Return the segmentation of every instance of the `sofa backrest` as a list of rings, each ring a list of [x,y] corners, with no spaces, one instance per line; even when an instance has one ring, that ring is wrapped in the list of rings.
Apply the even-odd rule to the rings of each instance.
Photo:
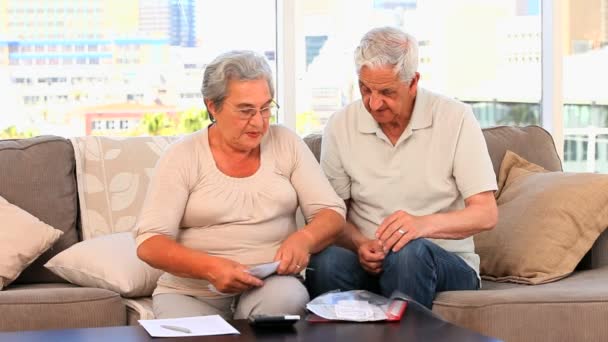
[[[23,209],[44,222],[64,232],[60,239],[47,251],[21,273],[14,283],[32,283],[65,282],[62,278],[55,275],[43,266],[50,258],[74,244],[78,241],[77,225],[78,203],[76,185],[74,156],[72,145],[64,138],[52,136],[41,136],[28,139],[6,140],[0,140],[0,195],[13,204]]]
[[[502,160],[507,150],[511,150],[529,161],[541,166],[550,171],[562,171],[562,165],[553,140],[549,132],[538,126],[517,127],[511,126],[501,126],[482,129],[493,165],[495,173],[498,176],[499,171]],[[580,263],[578,269],[588,269],[608,265],[608,228],[598,239],[590,251],[583,259]],[[322,134],[311,134],[303,138],[315,156],[319,161],[320,157]]]
[[[502,160],[507,150],[511,150],[529,161],[539,165],[550,171],[562,171],[562,166],[551,135],[544,129],[538,126],[517,127],[511,126],[501,126],[483,129],[483,132],[496,175],[498,175]],[[316,158],[320,160],[322,134],[310,134],[303,139],[312,151]]]
[[[500,126],[498,127],[486,128],[482,130],[494,168],[495,174],[498,176],[502,160],[507,150],[511,151],[531,162],[541,166],[547,170],[552,171],[562,171],[562,165],[553,140],[549,132],[541,127],[537,126],[518,127],[512,126]]]

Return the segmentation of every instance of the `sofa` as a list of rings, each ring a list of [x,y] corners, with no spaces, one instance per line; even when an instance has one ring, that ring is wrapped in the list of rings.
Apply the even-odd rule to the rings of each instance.
[[[0,292],[0,331],[114,326],[136,324],[138,319],[152,318],[150,294],[157,276],[148,271],[142,281],[148,285],[135,291],[117,290],[102,279],[90,280],[71,278],[72,284],[44,266],[52,259],[75,246],[128,232],[134,224],[136,214],[141,206],[155,160],[176,137],[133,137],[125,138],[89,137],[67,139],[54,136],[43,136],[20,140],[0,140],[0,196],[64,233],[53,245],[23,270],[20,275]],[[438,293],[432,310],[443,319],[484,334],[510,341],[539,341],[606,340],[608,336],[608,285],[608,233],[604,232],[581,261],[574,272],[566,278],[545,284],[532,286],[483,280],[481,291],[453,291]],[[550,134],[538,126],[518,127],[503,126],[483,130],[495,170],[498,175],[503,155],[510,150],[550,171],[561,171],[561,164]],[[320,154],[321,136],[313,133],[304,139],[317,158]],[[105,257],[92,253],[78,262],[95,264]],[[124,259],[131,258],[135,247]]]
[[[540,285],[526,285],[514,283],[482,280],[481,291],[447,291],[438,294],[433,305],[433,312],[443,319],[486,335],[508,341],[608,341],[608,248],[608,231],[604,231],[578,264],[575,271],[566,278]],[[501,163],[508,150],[550,171],[562,171],[562,166],[551,135],[541,127],[536,126],[520,127],[503,126],[482,129],[497,178],[500,172]],[[319,160],[321,146],[321,134],[304,137],[306,142]]]

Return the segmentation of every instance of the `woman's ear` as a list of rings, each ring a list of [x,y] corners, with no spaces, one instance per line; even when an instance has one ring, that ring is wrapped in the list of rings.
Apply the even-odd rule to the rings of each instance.
[[[207,111],[211,120],[211,121],[215,122],[215,115],[217,112],[217,108],[214,102],[210,100],[204,100],[205,105],[207,109]]]
[[[213,101],[208,100],[204,100],[204,102],[208,112],[213,115],[216,113],[216,107]]]

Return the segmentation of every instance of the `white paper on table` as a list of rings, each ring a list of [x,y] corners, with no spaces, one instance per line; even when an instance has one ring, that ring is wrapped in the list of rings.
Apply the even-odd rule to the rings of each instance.
[[[252,267],[247,270],[250,274],[260,279],[263,279],[275,273],[281,261],[276,261],[274,262],[262,264]],[[208,287],[209,290],[215,293],[224,295],[226,294],[219,291],[211,284],[209,284]]]
[[[219,315],[210,315],[208,316],[200,316],[180,318],[170,319],[138,320],[139,324],[153,337],[171,337],[194,336],[227,335],[225,334],[240,334],[236,329],[227,322]],[[161,327],[161,325],[165,325],[182,327],[190,330],[190,333],[171,330]]]

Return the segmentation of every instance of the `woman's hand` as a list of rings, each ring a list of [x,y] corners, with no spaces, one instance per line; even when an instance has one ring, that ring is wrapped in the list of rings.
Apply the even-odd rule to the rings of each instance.
[[[237,262],[227,259],[219,257],[213,257],[213,259],[207,279],[219,292],[226,293],[241,293],[254,287],[258,287],[263,285],[263,281],[251,275],[248,271],[247,267]]]
[[[300,230],[290,235],[283,243],[282,243],[275,256],[274,261],[280,261],[277,273],[281,275],[292,274],[298,274],[307,267],[310,257],[310,252],[312,248],[312,237],[305,230]]]

